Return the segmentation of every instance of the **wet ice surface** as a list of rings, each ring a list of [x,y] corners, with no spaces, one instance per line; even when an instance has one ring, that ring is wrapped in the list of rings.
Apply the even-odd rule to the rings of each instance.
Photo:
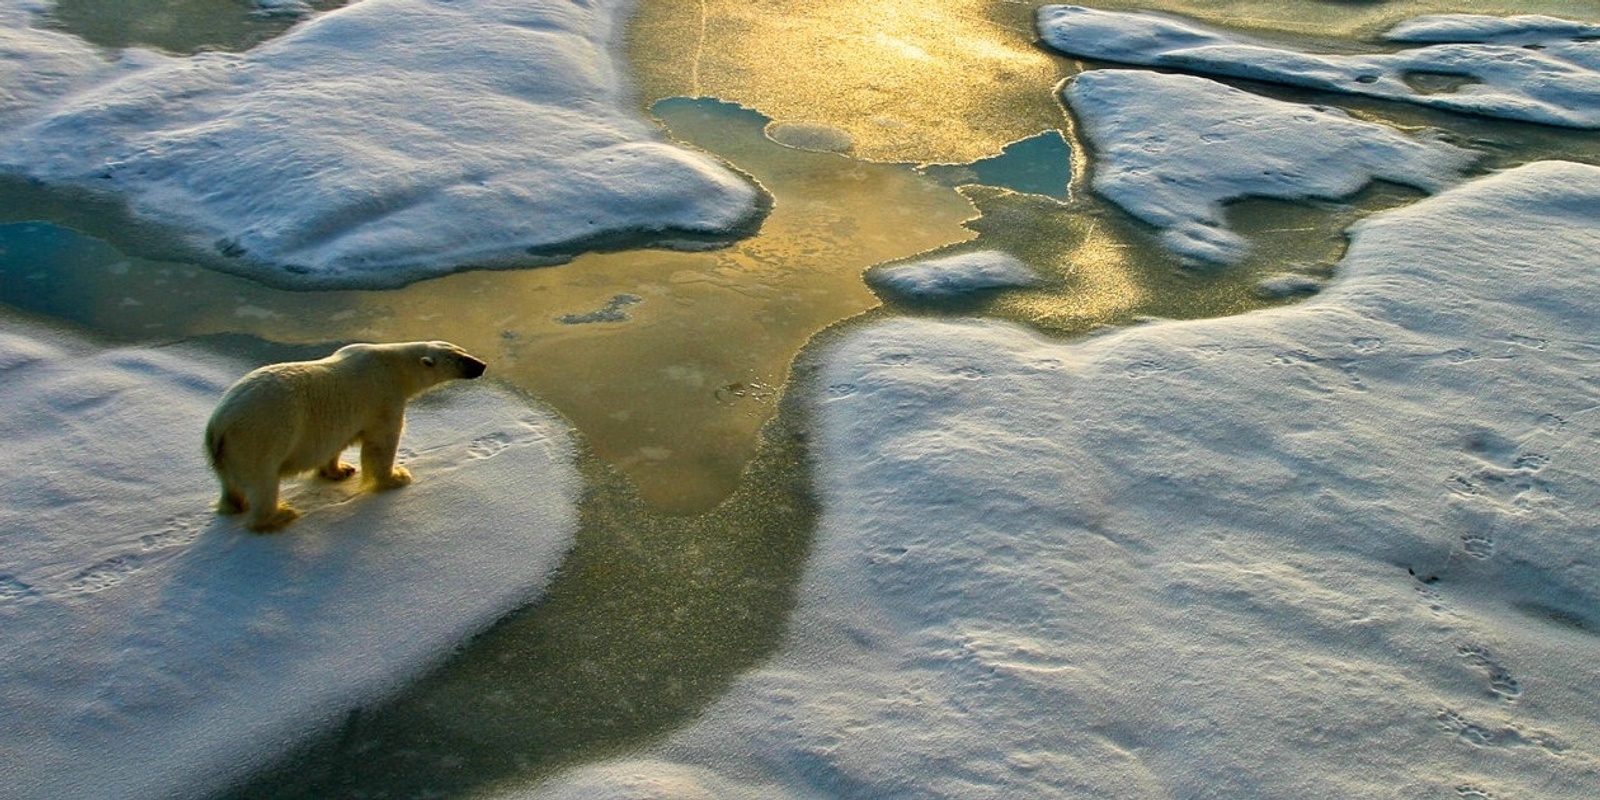
[[[441,4],[411,0],[366,0],[320,16],[245,54],[207,53],[179,58],[138,50],[121,50],[112,63],[94,64],[85,43],[20,27],[27,17],[8,7],[9,37],[25,92],[0,127],[0,169],[37,180],[123,196],[142,217],[185,231],[186,243],[214,266],[291,288],[387,287],[466,268],[546,263],[613,242],[697,245],[745,233],[762,212],[758,188],[706,156],[671,145],[631,110],[609,52],[621,3],[485,0]],[[56,79],[43,83],[32,63],[48,62]]]
[[[1394,27],[1387,36],[1393,42],[1422,45],[1393,53],[1346,55],[1303,53],[1160,15],[1102,11],[1076,6],[1042,6],[1038,12],[1039,31],[1046,45],[1075,56],[1283,83],[1301,87],[1370,96],[1495,117],[1579,128],[1600,128],[1600,25],[1536,16],[1490,17],[1456,14],[1419,17]]]
[[[822,518],[785,651],[741,682],[697,723],[636,757],[589,766],[518,797],[843,796],[1016,797],[1589,796],[1600,774],[1596,647],[1600,621],[1600,574],[1590,562],[1600,488],[1590,467],[1600,455],[1596,407],[1593,270],[1576,269],[1600,243],[1600,167],[1546,161],[1470,183],[1359,225],[1337,282],[1307,304],[1231,318],[1145,325],[1075,343],[1053,342],[1005,322],[894,319],[847,332],[826,346],[810,402],[818,413]]]
[[[6,676],[0,696],[0,764],[9,794],[31,798],[209,796],[280,757],[285,745],[329,728],[442,661],[456,646],[539,593],[573,540],[580,487],[564,422],[505,390],[478,383],[448,387],[413,400],[400,458],[418,480],[406,489],[379,494],[360,492],[355,481],[286,480],[285,498],[306,515],[281,534],[259,536],[208,510],[217,493],[198,442],[204,421],[222,390],[250,367],[191,346],[106,348],[11,321],[0,332],[1,465],[7,478],[0,490],[0,671]]]
[[[1185,259],[1196,264],[1228,264],[1244,259],[1249,243],[1226,227],[1224,203],[1250,196],[1293,199],[1346,197],[1379,178],[1432,191],[1450,183],[1476,156],[1453,145],[1405,135],[1385,125],[1357,120],[1338,109],[1272,100],[1198,77],[1129,70],[1098,70],[1078,75],[1062,91],[1095,155],[1092,183],[1096,191],[1147,223],[1162,229],[1162,242]]]

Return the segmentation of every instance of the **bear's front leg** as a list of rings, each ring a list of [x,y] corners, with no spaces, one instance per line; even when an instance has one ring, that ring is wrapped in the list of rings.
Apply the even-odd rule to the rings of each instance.
[[[398,448],[401,430],[401,426],[397,424],[393,431],[384,431],[374,435],[364,433],[362,437],[361,468],[364,477],[375,489],[384,490],[402,487],[412,482],[412,476],[408,470],[394,463]]]

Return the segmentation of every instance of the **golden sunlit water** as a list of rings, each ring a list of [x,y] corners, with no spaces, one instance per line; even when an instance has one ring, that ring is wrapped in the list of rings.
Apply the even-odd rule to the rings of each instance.
[[[1152,317],[1190,318],[1236,313],[1291,300],[1260,295],[1261,278],[1281,273],[1326,279],[1343,253],[1345,227],[1374,211],[1414,201],[1416,192],[1380,184],[1347,201],[1235,203],[1228,219],[1254,246],[1246,263],[1220,270],[1183,270],[1143,226],[1084,188],[1092,157],[1055,95],[1059,81],[1089,66],[1037,47],[1032,14],[1041,1],[638,0],[626,50],[642,113],[653,113],[672,136],[721,157],[770,191],[774,208],[757,235],[719,251],[633,251],[584,256],[570,264],[517,271],[467,272],[385,292],[284,292],[184,263],[147,258],[160,244],[104,201],[0,179],[0,248],[0,301],[28,312],[71,321],[123,341],[202,338],[245,359],[259,356],[245,341],[320,347],[352,339],[447,338],[489,358],[494,376],[561,412],[577,429],[588,492],[576,545],[543,601],[514,615],[385,707],[367,710],[239,793],[241,797],[456,794],[528,781],[569,764],[628,749],[690,719],[730,682],[779,646],[817,512],[807,490],[806,418],[782,389],[815,333],[881,305],[860,278],[869,266],[924,255],[993,248],[1012,254],[1041,274],[1044,285],[937,306],[891,300],[872,314],[982,314],[1010,318],[1063,337]],[[1252,0],[1107,0],[1096,8],[1160,10],[1269,35],[1356,51],[1383,46],[1367,39],[1399,19],[1430,12],[1542,13],[1600,22],[1600,9],[1587,0],[1307,2]],[[248,47],[286,24],[253,18],[240,0],[61,0],[54,23],[108,47],[137,43],[179,53]],[[1285,100],[1329,103],[1406,128],[1434,127],[1486,153],[1485,170],[1552,156],[1600,163],[1594,134],[1471,118],[1406,106],[1250,84],[1250,88]],[[1050,144],[1058,149],[1013,147],[1006,171],[1073,188],[1023,190],[972,165],[1022,141]]]
[[[631,26],[631,56],[637,81],[646,97],[714,96],[753,107],[781,121],[822,123],[849,133],[854,156],[883,161],[966,162],[997,152],[1004,144],[1060,125],[1060,107],[1047,89],[1064,75],[1059,62],[1034,46],[1031,8],[1021,4],[965,0],[926,2],[918,0],[780,0],[755,4],[741,0],[642,0]]]

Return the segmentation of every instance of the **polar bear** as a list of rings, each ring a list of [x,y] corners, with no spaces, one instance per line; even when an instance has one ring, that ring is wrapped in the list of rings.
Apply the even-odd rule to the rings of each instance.
[[[353,343],[320,360],[266,365],[247,374],[225,392],[206,426],[205,449],[222,489],[217,511],[226,515],[249,511],[248,528],[262,532],[277,530],[294,521],[300,513],[279,502],[279,479],[315,469],[322,478],[339,481],[352,475],[356,468],[340,460],[341,451],[359,441],[362,446],[360,459],[364,482],[377,489],[392,489],[411,483],[411,474],[394,462],[403,427],[405,404],[412,397],[446,380],[479,378],[485,371],[486,363],[447,341],[377,344]]]

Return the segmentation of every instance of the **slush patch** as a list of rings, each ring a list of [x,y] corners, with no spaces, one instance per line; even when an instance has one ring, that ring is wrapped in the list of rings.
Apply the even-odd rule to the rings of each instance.
[[[614,296],[601,308],[590,312],[578,314],[567,314],[556,318],[559,323],[571,325],[604,322],[623,322],[630,319],[627,308],[643,301],[643,297],[632,294],[619,294]]]

